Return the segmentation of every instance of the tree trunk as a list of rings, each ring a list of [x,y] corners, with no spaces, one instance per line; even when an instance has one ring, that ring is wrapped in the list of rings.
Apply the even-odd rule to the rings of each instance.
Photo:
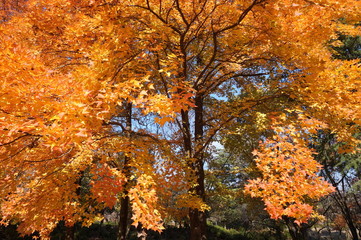
[[[141,223],[138,223],[137,230],[137,239],[140,240],[146,240],[147,234],[145,229],[143,228]]]
[[[130,210],[130,200],[128,195],[129,181],[131,176],[130,161],[131,160],[130,156],[129,156],[125,154],[124,159],[124,163],[123,165],[122,172],[125,177],[128,181],[124,184],[123,196],[121,197],[120,204],[119,222],[118,227],[118,240],[126,240],[128,234],[129,228],[129,223],[128,219]],[[125,115],[126,119],[126,124],[125,128],[126,132],[126,136],[127,136],[129,140],[131,138],[132,122],[132,104],[130,103],[126,103]]]
[[[75,234],[74,227],[76,226],[65,226],[65,240],[74,240],[74,232]]]
[[[118,231],[118,240],[126,240],[126,239],[128,232],[129,227],[128,226],[129,205],[129,202],[128,191],[124,191],[125,196],[121,198],[121,202],[120,205],[121,205],[119,218]]]
[[[327,177],[335,188],[336,188],[336,191],[332,196],[336,203],[339,207],[341,211],[342,215],[345,220],[348,227],[352,236],[352,240],[359,240],[358,233],[353,220],[352,215],[349,208],[347,204],[347,200],[346,196],[343,195],[343,192],[346,192],[344,185],[342,185],[343,191],[341,192],[339,188],[337,186],[338,184],[332,176],[332,175],[329,169],[328,170],[327,161],[322,164],[326,167],[324,167],[324,173],[325,171]],[[342,179],[342,184],[344,180],[345,179]]]
[[[293,220],[287,217],[283,217],[283,221],[284,219],[286,224],[292,239],[293,240],[307,240],[307,230],[308,228],[301,225],[302,226],[300,226],[293,222]]]
[[[190,240],[206,240],[206,215],[204,211],[203,212],[198,210],[199,209],[189,209],[190,227]],[[198,197],[200,197],[204,202],[205,198],[204,181],[204,176],[203,163],[202,159],[197,159],[193,167],[196,170],[197,186],[191,189],[191,191],[196,193]]]
[[[205,212],[202,212],[197,209],[191,209],[189,210],[190,224],[190,240],[205,240],[207,239],[206,234],[206,217]]]
[[[190,192],[194,193],[205,202],[204,172],[203,163],[204,162],[203,145],[204,130],[203,129],[204,125],[203,118],[203,95],[196,95],[195,100],[195,119],[194,126],[195,142],[195,146],[193,158],[195,158],[191,162],[191,167],[195,170],[196,186],[190,189]],[[200,211],[197,209],[189,209],[190,227],[190,240],[206,240],[206,216],[205,212]]]
[[[352,236],[352,240],[359,240],[357,229],[355,226],[351,216],[351,214],[349,210],[346,205],[345,211],[343,212],[345,212],[344,217],[346,218],[346,222],[350,231]]]

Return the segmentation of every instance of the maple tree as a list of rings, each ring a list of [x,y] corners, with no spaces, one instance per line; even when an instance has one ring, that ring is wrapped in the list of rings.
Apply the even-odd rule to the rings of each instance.
[[[326,43],[335,36],[335,30],[358,32],[357,28],[350,27],[334,20],[346,14],[350,21],[357,19],[358,3],[350,2],[341,3],[337,2],[283,1],[276,2],[260,1],[239,1],[235,2],[223,1],[216,2],[204,1],[200,4],[186,4],[186,2],[147,1],[139,6],[149,18],[153,16],[148,25],[149,34],[161,39],[164,51],[158,51],[153,54],[159,69],[158,78],[166,93],[175,85],[190,85],[194,90],[194,107],[189,111],[181,111],[178,123],[182,138],[184,155],[190,159],[189,164],[190,168],[195,170],[196,186],[190,189],[204,200],[205,195],[203,182],[204,178],[203,165],[206,160],[205,153],[217,134],[228,129],[237,119],[245,116],[253,109],[260,105],[272,104],[275,99],[284,99],[284,102],[293,102],[292,108],[323,121],[344,140],[354,141],[351,136],[352,128],[347,126],[349,121],[358,121],[358,107],[359,99],[357,75],[344,75],[351,72],[355,73],[359,67],[355,62],[346,63],[333,60]],[[191,239],[204,239],[205,214],[196,209],[190,211]],[[319,12],[325,12],[324,18],[319,18]],[[345,92],[354,94],[340,95]],[[341,83],[346,80],[350,84]],[[159,31],[160,26],[166,27]]]
[[[43,238],[47,237],[58,221],[62,220],[71,227],[76,221],[88,225],[98,218],[100,208],[114,206],[118,198],[129,199],[132,205],[134,224],[141,222],[145,228],[160,230],[160,211],[157,200],[160,195],[158,190],[170,187],[165,182],[173,177],[161,178],[153,169],[153,159],[158,149],[166,153],[166,147],[160,148],[162,140],[154,141],[156,137],[143,131],[137,132],[136,136],[129,140],[131,129],[114,131],[115,125],[119,128],[122,124],[113,119],[123,111],[118,109],[134,102],[142,107],[146,101],[149,106],[155,105],[151,97],[145,99],[147,78],[139,70],[140,63],[127,66],[129,72],[118,73],[124,67],[123,62],[117,63],[120,59],[134,59],[143,52],[135,54],[127,49],[131,43],[118,46],[120,50],[112,48],[114,52],[110,52],[101,47],[104,40],[109,44],[119,41],[120,33],[112,30],[114,26],[95,32],[96,26],[106,27],[103,21],[99,23],[101,16],[114,14],[121,6],[113,5],[114,9],[104,8],[108,6],[65,2],[29,1],[28,10],[13,17],[2,25],[2,59],[9,64],[1,69],[4,77],[1,89],[1,123],[2,129],[1,160],[3,164],[1,194],[3,201],[1,214],[3,223],[13,219],[21,223],[18,230],[24,234],[29,234],[37,230]],[[79,178],[90,177],[91,191],[84,196],[78,193]],[[173,167],[170,159],[163,167],[163,175],[168,174],[167,168]],[[123,33],[124,41],[131,41],[130,31]],[[136,179],[129,188],[124,189],[131,179]],[[123,153],[128,162],[124,164],[123,158],[118,153]],[[127,173],[128,164],[134,169],[131,173]],[[77,12],[77,7],[83,8],[84,12]],[[125,77],[131,72],[135,74],[131,77]],[[96,41],[96,35],[103,37]],[[149,153],[149,149],[153,149],[153,154]],[[138,73],[131,69],[137,68]],[[163,103],[164,108],[169,104]],[[122,193],[128,195],[123,198]]]
[[[120,200],[125,218],[129,203],[132,207],[133,224],[141,223],[146,229],[161,230],[161,220],[171,215],[164,203],[170,200],[169,187],[177,189],[175,208],[188,208],[192,240],[205,239],[206,217],[204,178],[204,167],[211,144],[221,134],[230,133],[233,126],[251,113],[257,116],[257,128],[270,128],[272,116],[284,117],[283,126],[291,124],[314,130],[305,119],[317,119],[338,135],[339,139],[353,145],[357,142],[352,136],[360,119],[360,81],[357,75],[359,68],[357,61],[335,61],[327,45],[331,39],[336,38],[336,31],[356,35],[360,29],[351,24],[359,20],[360,6],[359,1],[309,0],[261,0],[217,1],[151,0],[102,1],[28,0],[26,4],[27,8],[1,23],[1,60],[8,63],[0,68],[4,80],[1,86],[0,111],[1,134],[0,159],[4,167],[1,173],[1,212],[4,223],[14,218],[21,223],[19,230],[26,235],[38,230],[44,239],[61,219],[69,226],[78,221],[90,225],[95,219],[100,208],[113,206]],[[132,109],[137,109],[142,117],[150,116],[151,127],[143,128],[133,124]],[[85,197],[78,193],[79,179],[86,175],[91,179],[90,191]],[[293,164],[301,164],[300,171],[310,168],[317,172],[318,166],[311,161],[302,161],[298,153]],[[305,221],[304,217],[289,209],[288,213],[300,222]],[[259,153],[260,164],[273,158]],[[123,239],[127,223],[122,220],[121,235]],[[278,104],[282,105],[275,112],[266,106]],[[317,178],[300,178],[299,180],[318,182]],[[304,146],[296,145],[296,149],[302,149],[311,155]],[[286,141],[281,144],[287,150]],[[346,18],[344,23],[336,20]]]

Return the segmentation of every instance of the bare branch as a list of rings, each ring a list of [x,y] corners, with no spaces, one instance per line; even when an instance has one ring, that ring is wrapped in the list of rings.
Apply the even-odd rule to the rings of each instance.
[[[224,32],[233,28],[237,27],[248,14],[252,9],[255,5],[262,3],[265,0],[254,0],[250,6],[243,11],[236,22],[228,26],[221,29],[216,32],[217,36],[220,33]]]
[[[12,144],[13,143],[20,139],[28,136],[33,136],[27,133],[25,133],[25,135],[20,136],[16,138],[11,141],[1,144],[0,143],[0,147]]]

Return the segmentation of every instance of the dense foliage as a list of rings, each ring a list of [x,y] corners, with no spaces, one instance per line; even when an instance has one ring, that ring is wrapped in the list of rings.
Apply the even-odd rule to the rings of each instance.
[[[300,238],[306,225],[321,218],[314,209],[314,202],[339,188],[316,175],[323,167],[315,160],[314,137],[321,132],[331,132],[339,144],[338,154],[354,154],[359,141],[358,136],[361,114],[360,64],[354,55],[339,59],[334,57],[349,52],[337,38],[344,41],[357,55],[361,2],[352,0],[234,0],[83,0],[10,0],[1,2],[0,43],[1,77],[0,94],[0,211],[2,224],[16,223],[21,234],[36,234],[46,240],[60,221],[68,230],[78,223],[87,226],[103,219],[105,210],[119,209],[117,239],[126,239],[130,223],[141,230],[140,236],[146,235],[145,229],[162,232],[165,224],[189,224],[190,240],[207,240],[207,213],[219,193],[220,201],[246,200],[248,194],[263,201],[271,218],[285,222],[293,239]],[[222,148],[231,161],[222,160],[216,154]],[[280,232],[280,226],[275,223],[275,230]]]

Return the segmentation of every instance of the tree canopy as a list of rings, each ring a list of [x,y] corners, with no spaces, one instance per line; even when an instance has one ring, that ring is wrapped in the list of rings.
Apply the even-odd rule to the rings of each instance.
[[[335,50],[341,43],[335,40],[341,34],[353,36],[360,34],[360,27],[354,24],[360,21],[361,2],[352,0],[234,0],[91,0],[30,0],[23,2],[13,0],[3,4],[0,39],[1,77],[0,96],[0,191],[2,223],[20,222],[19,231],[26,235],[38,231],[45,240],[60,220],[70,226],[77,222],[87,225],[99,219],[101,209],[113,207],[123,199],[128,199],[132,210],[132,224],[160,231],[164,220],[184,217],[187,208],[192,240],[205,239],[206,213],[205,166],[211,159],[213,143],[232,135],[243,134],[243,140],[256,139],[262,141],[253,145],[260,148],[254,152],[256,164],[263,177],[249,183],[245,191],[263,199],[272,218],[291,217],[297,223],[306,222],[312,214],[312,208],[302,201],[309,198],[319,198],[333,189],[315,174],[322,168],[313,159],[313,152],[309,147],[312,135],[321,129],[329,129],[344,145],[340,151],[351,152],[359,141],[354,135],[360,123],[361,82],[359,77],[360,65],[358,60],[342,60],[334,58]],[[80,191],[83,182],[87,182],[86,191]]]

